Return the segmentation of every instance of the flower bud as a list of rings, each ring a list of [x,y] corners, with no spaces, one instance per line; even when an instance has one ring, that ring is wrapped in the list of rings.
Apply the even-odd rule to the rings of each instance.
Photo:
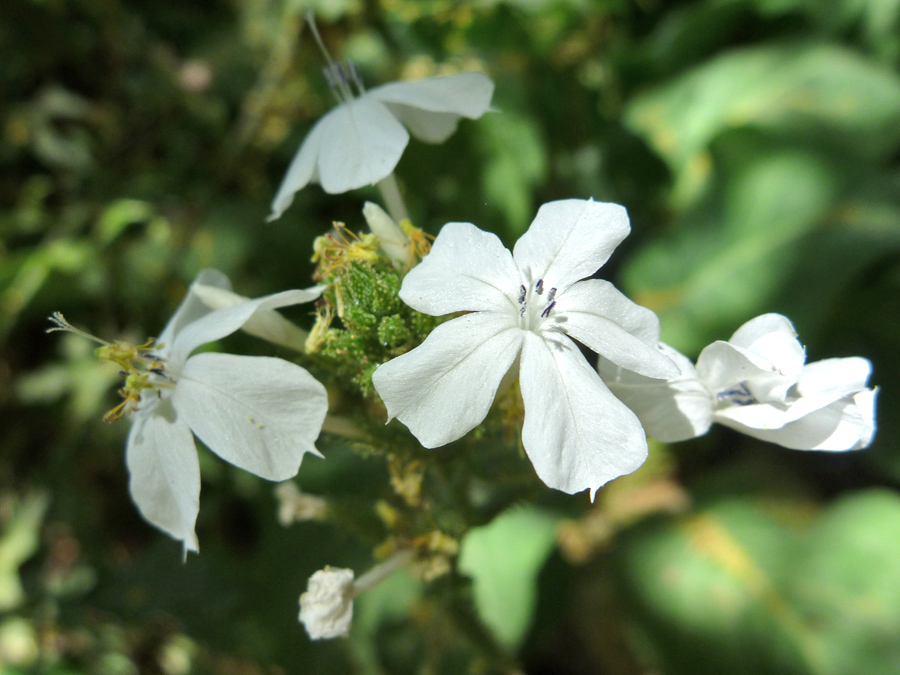
[[[411,241],[396,222],[379,206],[372,202],[366,202],[363,209],[363,214],[371,231],[377,238],[381,248],[389,259],[406,266],[411,262],[412,256]]]

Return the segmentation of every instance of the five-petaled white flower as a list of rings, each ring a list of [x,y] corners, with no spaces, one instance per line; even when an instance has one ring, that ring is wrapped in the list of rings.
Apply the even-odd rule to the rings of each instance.
[[[461,117],[476,119],[489,110],[494,84],[485,74],[474,72],[409,82],[397,82],[364,91],[354,68],[332,62],[324,71],[340,103],[313,126],[293,160],[272,204],[269,220],[277,219],[289,207],[295,193],[311,182],[319,182],[327,193],[340,193],[379,182],[393,172],[409,140],[410,133],[418,139],[430,143],[441,143],[454,132]],[[356,85],[358,95],[354,96],[351,85]]]
[[[183,543],[186,552],[199,550],[194,528],[199,507],[200,471],[192,432],[223,459],[258,476],[277,482],[295,475],[306,452],[320,456],[314,445],[327,411],[326,389],[301,367],[277,358],[210,353],[190,354],[200,346],[222,338],[245,326],[253,317],[262,318],[276,308],[315,300],[322,290],[318,288],[286,291],[212,311],[192,288],[156,342],[161,346],[151,354],[157,365],[151,370],[152,380],[144,385],[134,412],[126,450],[131,495],[145,519]],[[228,289],[225,277],[209,269],[198,277],[195,284]]]
[[[655,348],[659,338],[659,321],[652,311],[635,305],[606,281],[587,278],[603,265],[630,229],[625,209],[619,205],[581,200],[563,200],[543,205],[527,232],[518,241],[511,255],[496,236],[467,223],[447,223],[440,232],[428,256],[405,277],[399,296],[414,309],[432,315],[469,312],[438,326],[419,347],[377,368],[372,383],[386,405],[389,417],[401,420],[426,448],[436,447],[460,438],[485,418],[502,378],[517,360],[525,413],[522,443],[539,476],[548,486],[572,493],[590,488],[591,494],[609,480],[635,470],[647,456],[645,433],[635,415],[611,394],[570,337],[616,363],[651,377],[663,378],[675,375],[678,368]]]
[[[728,342],[718,340],[701,351],[696,367],[686,357],[663,343],[658,348],[678,365],[681,374],[667,381],[653,380],[601,360],[600,372],[610,389],[637,414],[649,435],[665,442],[675,442],[705,434],[713,422],[718,422],[754,437],[793,449],[839,451],[860,449],[870,445],[875,431],[875,401],[877,390],[867,388],[872,363],[862,357],[834,358],[805,364],[805,353],[788,318],[778,314],[766,314],[751,320],[738,329]]]

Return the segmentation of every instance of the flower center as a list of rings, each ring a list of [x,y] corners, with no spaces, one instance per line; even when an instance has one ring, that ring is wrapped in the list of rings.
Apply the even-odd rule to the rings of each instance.
[[[555,286],[546,290],[543,279],[538,279],[536,283],[530,284],[527,288],[524,284],[520,286],[517,301],[519,306],[518,317],[518,326],[523,329],[537,331],[543,322],[550,317],[556,305],[555,297],[557,292]]]
[[[353,63],[330,61],[327,66],[323,66],[323,74],[329,86],[336,96],[339,104],[348,103],[354,99],[355,95],[351,83],[356,89],[357,95],[361,96],[366,92],[356,67]]]
[[[728,404],[744,406],[754,404],[758,402],[748,388],[746,382],[742,382],[737,385],[717,392],[716,397],[717,402],[724,404]]]

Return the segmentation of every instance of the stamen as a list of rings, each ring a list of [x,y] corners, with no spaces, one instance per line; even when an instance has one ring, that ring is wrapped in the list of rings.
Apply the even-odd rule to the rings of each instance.
[[[550,303],[554,301],[557,290],[557,289],[558,288],[554,287],[549,290],[547,298],[547,302]]]
[[[527,303],[523,301],[519,301],[523,304],[519,312],[519,317],[523,317],[526,311],[527,307]]]
[[[518,299],[518,303],[520,304],[524,304],[527,292],[526,286],[522,285],[520,287],[520,293]]]
[[[360,96],[365,95],[365,89],[357,68],[355,64],[351,62],[346,62],[349,72],[350,78],[357,89]]]
[[[542,295],[543,291],[543,279],[539,279],[536,284],[535,289],[536,294],[538,295]]]
[[[323,66],[322,69],[323,76],[329,86],[332,90],[336,90],[338,87],[338,83],[334,77],[331,66]]]
[[[718,392],[716,396],[717,400],[722,401],[729,401],[737,405],[751,405],[757,403],[755,398],[748,388],[745,381],[736,386],[736,387]]]
[[[541,318],[547,318],[554,307],[556,303],[555,300],[548,305],[547,306],[541,314]]]
[[[336,62],[337,73],[340,78],[341,83],[345,85],[348,84],[349,80],[348,75],[346,69],[346,64],[342,64],[341,62]]]

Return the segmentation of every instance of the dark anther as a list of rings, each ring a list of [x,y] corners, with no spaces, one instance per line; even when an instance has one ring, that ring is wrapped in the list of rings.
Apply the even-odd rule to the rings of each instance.
[[[547,318],[554,307],[556,303],[555,300],[548,305],[547,306],[541,314],[542,319],[543,318]]]
[[[535,289],[537,295],[542,295],[543,291],[543,279],[539,279],[536,284]]]
[[[519,315],[521,317],[523,317],[526,311],[527,305],[528,304],[523,301],[519,301],[522,302],[522,306],[520,310]]]
[[[160,368],[152,368],[148,371],[150,372],[164,378],[167,378],[165,371]]]
[[[332,70],[331,66],[327,66],[322,68],[323,75],[328,85],[332,89],[337,89],[337,83]]]
[[[526,288],[524,285],[520,285],[520,292],[519,296],[518,301],[519,304],[523,304],[525,302],[526,294]]]
[[[554,287],[549,290],[547,300],[548,304],[549,303],[554,301],[557,290],[555,287]]]

